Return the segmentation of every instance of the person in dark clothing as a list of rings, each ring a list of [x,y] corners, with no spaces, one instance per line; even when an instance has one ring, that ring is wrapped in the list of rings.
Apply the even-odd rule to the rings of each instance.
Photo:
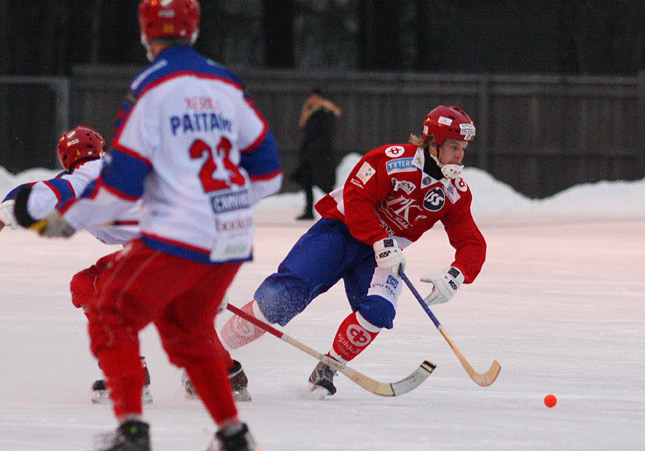
[[[323,97],[321,91],[317,88],[313,88],[303,106],[299,124],[304,130],[304,138],[298,154],[299,165],[290,178],[297,183],[304,189],[306,197],[306,205],[303,214],[296,219],[301,220],[314,220],[313,209],[314,202],[313,195],[313,187],[318,186],[323,192],[331,192],[335,186],[335,173],[337,164],[334,143],[336,118],[341,115],[341,109]]]

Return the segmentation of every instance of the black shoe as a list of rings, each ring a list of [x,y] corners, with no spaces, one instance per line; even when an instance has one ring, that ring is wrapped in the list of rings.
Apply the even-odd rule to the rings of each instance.
[[[228,370],[229,379],[233,392],[233,396],[236,401],[251,401],[252,399],[250,394],[247,389],[248,385],[248,379],[241,366],[240,362],[234,360],[234,366]],[[185,391],[185,397],[188,399],[195,399],[199,398],[185,370],[182,373],[182,381]]]
[[[95,404],[106,404],[110,403],[109,392],[103,379],[94,381],[92,388],[92,402]],[[144,357],[141,357],[141,362],[144,375],[144,385],[142,393],[142,403],[147,405],[153,402],[152,396],[149,387],[151,380],[150,374]]]
[[[303,214],[297,217],[296,220],[313,220],[314,218],[314,217],[313,213],[303,213]]]
[[[239,361],[234,360],[234,366],[228,370],[229,378],[235,401],[251,401],[251,396],[247,389],[248,385],[248,379]]]
[[[321,398],[325,396],[331,396],[335,394],[337,390],[333,383],[333,378],[338,372],[320,361],[309,377],[310,389],[313,392],[317,392],[322,390],[321,394]]]
[[[150,451],[149,426],[147,423],[137,420],[128,420],[121,424],[116,431],[108,438],[108,442],[101,447],[95,448],[95,451]]]
[[[246,424],[243,423],[225,428],[220,430],[216,433],[216,437],[219,442],[219,451],[255,451],[259,450],[254,439],[250,433]],[[210,448],[214,450],[215,448]]]

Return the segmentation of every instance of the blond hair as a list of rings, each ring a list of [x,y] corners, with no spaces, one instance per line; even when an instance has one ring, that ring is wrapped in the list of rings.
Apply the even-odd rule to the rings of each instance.
[[[409,142],[416,145],[418,147],[424,148],[428,148],[430,146],[434,145],[434,136],[431,134],[428,136],[429,138],[427,142],[422,138],[414,134],[411,134],[410,137]]]

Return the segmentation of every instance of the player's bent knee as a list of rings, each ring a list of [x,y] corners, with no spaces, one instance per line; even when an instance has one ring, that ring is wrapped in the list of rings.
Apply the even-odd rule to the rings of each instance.
[[[368,302],[364,302],[359,306],[358,311],[363,318],[373,325],[380,328],[392,329],[393,325],[393,322],[396,312],[392,304],[383,298],[374,296],[369,298]]]
[[[256,291],[254,297],[259,307],[261,312],[270,323],[276,323],[284,327],[289,321],[304,310],[311,300],[308,287],[301,281],[294,278],[278,280],[269,276]]]

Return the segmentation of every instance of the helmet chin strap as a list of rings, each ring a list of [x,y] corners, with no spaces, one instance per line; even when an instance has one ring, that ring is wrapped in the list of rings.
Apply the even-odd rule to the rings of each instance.
[[[430,154],[430,155],[436,163],[440,169],[444,177],[451,179],[457,178],[461,173],[464,167],[463,165],[453,164],[444,164],[440,162],[438,158],[434,155]]]
[[[142,33],[140,38],[141,42],[141,43],[146,51],[146,58],[147,58],[150,63],[154,60],[154,56],[151,49],[149,42],[143,33]]]

